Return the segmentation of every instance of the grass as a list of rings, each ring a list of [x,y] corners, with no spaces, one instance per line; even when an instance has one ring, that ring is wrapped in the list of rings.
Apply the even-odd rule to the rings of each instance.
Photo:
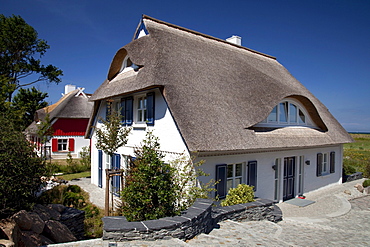
[[[66,174],[64,175],[58,176],[58,178],[63,179],[68,181],[72,181],[71,180],[80,178],[89,177],[91,176],[91,172],[90,170],[88,171],[82,172],[70,174]]]
[[[354,143],[349,143],[344,145],[343,164],[344,170],[347,175],[354,172],[363,172],[365,175],[369,176],[370,171],[366,171],[370,169],[370,134],[351,134],[351,135],[355,141]]]

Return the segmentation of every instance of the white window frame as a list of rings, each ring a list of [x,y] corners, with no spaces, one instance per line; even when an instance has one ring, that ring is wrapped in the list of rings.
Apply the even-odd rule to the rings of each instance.
[[[60,138],[62,139],[58,139],[58,152],[67,152],[69,147],[69,142],[67,138]],[[60,150],[60,146],[61,144],[62,148]]]
[[[147,104],[147,96],[144,94],[140,95],[139,95],[134,98],[134,117],[135,121],[134,122],[138,124],[145,124],[147,120],[146,118]],[[140,102],[142,99],[144,103],[144,106],[141,105]],[[141,120],[140,118],[141,116]]]
[[[244,176],[243,176],[245,173],[244,168],[245,170],[245,163],[241,162],[239,163],[227,164],[226,173],[226,193],[228,193],[230,188],[236,188],[238,184],[244,183]],[[237,165],[241,165],[241,168],[240,175],[236,175],[236,167]],[[230,165],[232,168],[232,174],[233,175],[229,176],[229,169]],[[235,182],[239,179],[240,183],[237,184],[237,182]],[[231,186],[229,186],[229,181],[231,181]]]
[[[323,176],[329,174],[330,172],[329,165],[330,167],[330,157],[328,152],[323,152],[322,154],[322,158],[321,175]]]
[[[134,64],[128,56],[126,56],[123,61],[120,69],[119,73],[123,73],[128,71],[135,70],[139,68],[138,66]]]
[[[308,113],[304,107],[298,102],[295,100],[291,98],[286,98],[277,104],[270,113],[267,118],[266,118],[255,126],[258,127],[270,127],[293,126],[304,126],[308,127],[317,128],[313,123]],[[283,104],[287,104],[286,121],[281,120],[281,115],[282,113],[281,108]],[[294,123],[291,119],[291,108],[293,104],[296,108],[295,119]],[[300,110],[303,114],[305,119],[305,122],[301,122],[300,119]],[[273,118],[277,121],[269,121],[273,113],[277,116]]]

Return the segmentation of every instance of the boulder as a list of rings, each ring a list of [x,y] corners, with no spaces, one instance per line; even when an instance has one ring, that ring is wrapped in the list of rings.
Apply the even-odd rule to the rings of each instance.
[[[49,207],[46,207],[42,205],[38,204],[37,203],[34,207],[33,212],[37,213],[40,217],[41,219],[45,221],[50,220],[59,220],[61,216],[61,214],[57,211]]]
[[[24,244],[22,240],[22,235],[21,231],[19,227],[14,220],[15,219],[11,219],[7,218],[9,219],[4,219],[0,221],[0,228],[2,232],[3,235],[4,233],[7,237],[6,241],[7,240],[9,240],[13,242],[14,244],[14,246],[20,246],[20,247],[24,246]]]
[[[56,211],[60,213],[61,214],[62,214],[66,207],[67,206],[65,206],[61,204],[50,204],[48,205],[47,206],[47,207]]]
[[[42,245],[42,246],[46,246],[52,244],[54,244],[54,242],[45,236],[43,235],[39,235],[41,239]]]
[[[40,234],[42,233],[45,225],[45,223],[40,217],[37,213],[31,212],[29,214],[33,221],[33,223],[31,229],[32,231],[37,233]]]
[[[22,239],[25,244],[26,247],[37,247],[42,245],[42,241],[40,236],[39,234],[32,231],[22,231]]]
[[[5,247],[15,247],[15,246],[14,242],[13,242],[9,240],[0,239],[0,246]]]
[[[78,240],[76,238],[67,227],[63,224],[57,221],[53,220],[49,220],[45,222],[45,227],[43,233],[43,234],[51,240],[56,243],[61,243],[74,241]]]
[[[368,195],[370,194],[370,186],[364,188],[364,193]]]
[[[33,221],[28,212],[24,210],[22,210],[18,212],[11,217],[17,224],[20,228],[21,230],[25,230],[27,231],[31,229],[33,222]]]

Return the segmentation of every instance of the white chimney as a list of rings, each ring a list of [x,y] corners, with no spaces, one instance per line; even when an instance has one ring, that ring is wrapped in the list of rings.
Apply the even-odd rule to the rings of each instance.
[[[234,35],[231,37],[226,39],[226,41],[227,41],[234,44],[241,46],[241,37]]]
[[[75,85],[67,84],[69,85],[65,85],[65,90],[64,95],[68,94],[68,93],[73,91],[77,88],[76,87]]]

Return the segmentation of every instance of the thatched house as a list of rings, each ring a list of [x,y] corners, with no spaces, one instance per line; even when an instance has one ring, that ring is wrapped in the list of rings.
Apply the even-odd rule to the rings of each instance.
[[[74,158],[79,158],[79,152],[82,151],[82,147],[90,146],[90,141],[84,138],[91,113],[92,113],[93,103],[88,100],[91,95],[84,93],[84,88],[77,88],[73,85],[65,85],[65,92],[62,98],[54,104],[41,109],[37,110],[35,116],[35,121],[30,124],[25,130],[28,140],[35,144],[36,149],[40,155],[56,159],[60,158],[62,159],[67,157],[69,151]],[[42,144],[38,135],[38,126],[44,119],[48,115],[51,122],[52,130],[52,135],[46,143]]]
[[[133,155],[132,147],[137,146],[144,137],[146,130],[152,130],[160,139],[162,149],[166,154],[166,159],[172,159],[178,152],[196,156],[197,160],[204,159],[203,169],[220,182],[217,186],[217,193],[223,198],[229,189],[240,183],[245,183],[255,186],[255,196],[281,201],[330,184],[341,183],[343,143],[352,142],[351,138],[323,104],[286,70],[274,57],[257,52],[237,44],[232,43],[155,19],[144,15],[131,42],[118,50],[111,63],[107,78],[90,98],[94,103],[94,110],[89,126],[100,124],[97,118],[106,116],[107,104],[122,110],[125,124],[133,128],[127,147],[117,150],[117,158],[114,163],[95,147],[96,140],[94,130],[87,133],[87,137],[92,137],[92,183],[104,186],[102,171],[106,168],[124,166],[125,157]]]

